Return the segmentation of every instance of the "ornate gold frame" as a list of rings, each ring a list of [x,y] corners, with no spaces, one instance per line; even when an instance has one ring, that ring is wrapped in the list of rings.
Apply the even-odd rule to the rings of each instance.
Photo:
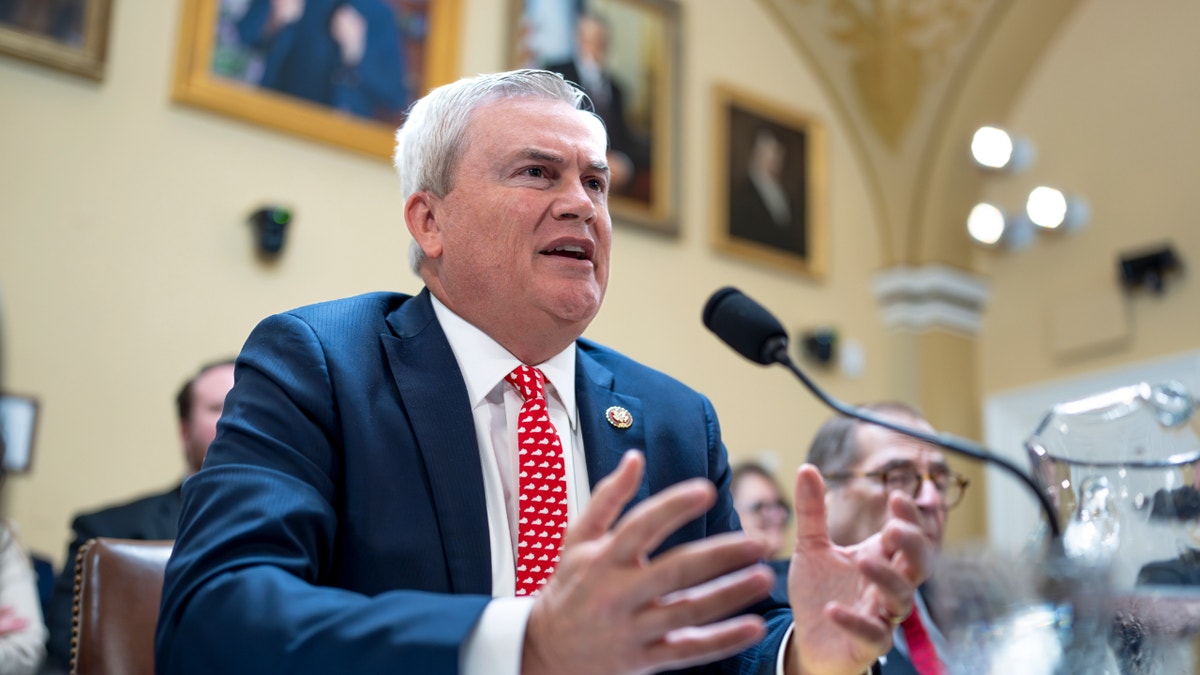
[[[648,200],[626,197],[615,193],[610,195],[609,208],[614,220],[629,223],[663,234],[674,235],[678,234],[679,189],[680,13],[679,3],[675,0],[596,0],[590,5],[602,15],[606,9],[645,16],[639,23],[639,34],[627,36],[629,41],[647,48],[651,53],[644,58],[637,76],[649,93],[650,119],[649,127],[651,166],[649,172],[651,188]],[[509,62],[511,67],[527,67],[533,64],[523,62],[521,37],[523,33],[522,19],[527,0],[510,0],[511,21]]]
[[[393,152],[395,128],[389,124],[340,114],[331,108],[214,75],[210,70],[220,0],[184,0],[172,95],[173,100],[251,122],[287,133],[389,160]],[[431,0],[429,12],[429,36],[426,44],[424,73],[426,90],[454,79],[457,75],[457,46],[461,0]]]
[[[75,46],[61,42],[49,36],[19,30],[0,23],[0,52],[26,60],[97,80],[103,80],[107,48],[112,0],[89,0],[85,6],[81,45]]]
[[[715,89],[715,108],[713,138],[717,153],[714,170],[713,241],[717,250],[777,268],[800,273],[816,280],[823,279],[827,272],[828,250],[828,236],[826,220],[826,133],[824,127],[811,116],[753,94],[725,85],[717,85]],[[752,117],[792,138],[793,145],[803,144],[802,169],[792,169],[789,175],[803,174],[802,184],[794,187],[805,197],[802,224],[805,249],[804,255],[759,241],[737,236],[731,232],[731,190],[734,173],[734,156],[747,153],[746,145],[732,146],[740,140],[734,138],[733,113],[735,108],[743,114]]]

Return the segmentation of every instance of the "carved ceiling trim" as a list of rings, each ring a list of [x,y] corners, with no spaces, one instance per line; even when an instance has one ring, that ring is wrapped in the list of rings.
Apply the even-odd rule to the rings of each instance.
[[[968,174],[963,126],[985,119],[1001,123],[1034,63],[1077,0],[1046,2],[1039,0],[760,0],[804,59],[810,63],[849,136],[864,171],[865,182],[881,229],[881,265],[938,261],[969,266],[970,247],[965,241],[937,242],[929,238],[955,235],[949,229],[962,200],[978,193],[978,180]],[[990,91],[980,92],[979,77],[989,78]],[[944,204],[947,185],[956,190],[950,203]],[[855,57],[857,53],[873,53],[872,60]],[[875,93],[858,94],[864,86],[875,88]],[[891,60],[879,54],[901,54]]]

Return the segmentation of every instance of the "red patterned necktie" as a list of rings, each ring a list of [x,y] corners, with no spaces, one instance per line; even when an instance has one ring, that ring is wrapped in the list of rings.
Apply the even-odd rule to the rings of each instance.
[[[902,623],[903,634],[908,648],[910,662],[919,675],[944,675],[945,670],[926,629],[921,622],[915,607],[911,614]]]
[[[549,417],[544,390],[544,375],[539,369],[521,365],[505,378],[525,399],[518,416],[517,434],[519,471],[519,508],[518,549],[516,559],[516,596],[535,595],[554,572],[559,559],[559,551],[565,531],[568,507],[562,449],[559,436]]]

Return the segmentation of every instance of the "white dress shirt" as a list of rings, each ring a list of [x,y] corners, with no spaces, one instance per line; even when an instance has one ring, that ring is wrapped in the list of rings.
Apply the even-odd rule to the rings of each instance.
[[[471,406],[480,455],[487,512],[494,602],[490,602],[461,651],[464,675],[518,675],[524,632],[533,598],[515,596],[515,554],[518,534],[517,521],[519,491],[516,464],[516,418],[524,399],[504,378],[522,363],[490,337],[448,309],[435,297],[431,298],[434,310],[461,370]],[[541,364],[524,364],[537,366],[545,375],[547,408],[563,445],[564,470],[567,484],[568,524],[579,515],[591,496],[575,398],[575,344]]]
[[[433,309],[460,367],[470,402],[481,461],[489,529],[493,597],[470,636],[462,645],[460,661],[464,675],[519,675],[525,628],[534,598],[515,596],[515,555],[518,533],[517,522],[518,500],[516,421],[524,398],[503,379],[522,363],[492,338],[451,311],[435,297],[431,297]],[[578,517],[590,499],[590,487],[575,397],[575,344],[541,364],[524,364],[538,367],[546,377],[546,397],[550,416],[563,444],[568,504],[568,524]],[[778,654],[776,672],[782,674],[784,648]],[[791,638],[790,628],[782,645]]]

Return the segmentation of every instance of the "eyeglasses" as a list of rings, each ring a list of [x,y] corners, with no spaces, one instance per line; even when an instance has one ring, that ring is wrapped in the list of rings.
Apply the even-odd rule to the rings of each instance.
[[[782,525],[789,523],[792,512],[790,506],[782,500],[776,501],[761,501],[737,506],[736,509],[743,518],[752,515],[765,523],[772,523]]]
[[[906,493],[916,499],[919,495],[925,480],[930,481],[941,496],[943,507],[948,510],[958,505],[961,501],[969,484],[969,480],[957,473],[944,470],[936,470],[932,472],[921,472],[912,467],[902,466],[870,472],[851,472],[833,473],[823,476],[828,481],[840,481],[855,478],[877,478],[887,491],[898,491]]]

